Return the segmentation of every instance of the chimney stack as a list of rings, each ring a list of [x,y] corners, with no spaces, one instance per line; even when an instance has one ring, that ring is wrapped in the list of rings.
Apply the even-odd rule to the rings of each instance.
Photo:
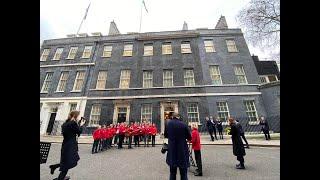
[[[228,29],[228,26],[224,15],[223,17],[221,14],[221,16],[217,23],[215,27],[215,29]]]
[[[114,21],[114,19],[110,24],[109,31],[108,35],[119,35],[120,33]]]
[[[188,26],[186,22],[184,21],[183,27],[182,30],[188,30]]]

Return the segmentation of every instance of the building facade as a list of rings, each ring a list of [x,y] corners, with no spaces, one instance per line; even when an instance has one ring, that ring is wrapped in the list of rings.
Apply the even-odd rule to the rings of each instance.
[[[120,122],[139,121],[144,120],[155,123],[163,133],[164,127],[164,121],[171,112],[178,112],[187,123],[195,122],[202,126],[206,116],[217,116],[226,123],[226,118],[230,116],[246,118],[251,126],[256,126],[258,116],[268,117],[259,87],[261,82],[243,35],[240,29],[228,29],[225,19],[222,15],[214,29],[205,29],[187,30],[184,24],[184,30],[146,33],[136,33],[120,34],[114,22],[111,22],[108,36],[103,36],[99,33],[95,33],[91,36],[83,35],[44,41],[41,48],[40,67],[40,134],[52,133],[53,129],[59,133],[61,125],[66,118],[69,111],[75,109],[79,110],[82,116],[89,120],[87,128],[88,132],[99,124],[107,124]]]

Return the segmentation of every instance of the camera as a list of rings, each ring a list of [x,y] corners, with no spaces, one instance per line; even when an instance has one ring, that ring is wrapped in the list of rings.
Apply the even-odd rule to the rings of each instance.
[[[161,150],[161,153],[164,154],[168,151],[168,144],[166,143],[164,143]]]

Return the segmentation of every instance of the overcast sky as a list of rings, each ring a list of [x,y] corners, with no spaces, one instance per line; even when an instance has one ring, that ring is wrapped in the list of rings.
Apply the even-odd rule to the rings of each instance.
[[[139,32],[140,16],[142,0],[44,0],[40,0],[41,5],[40,14],[40,42],[46,39],[63,38],[68,34],[76,34],[77,30],[88,6],[90,1],[91,3],[87,17],[82,26],[80,33],[85,33],[100,32],[104,35],[108,35],[109,25],[113,19],[116,23],[120,33],[135,32]],[[220,16],[225,15],[229,28],[239,28],[236,18],[237,12],[251,0],[145,0],[148,13],[143,9],[142,27],[140,32],[149,32],[182,30],[184,20],[187,22],[189,30],[199,28],[205,28],[214,29],[215,26]],[[260,48],[255,48],[248,44],[251,54],[258,55],[260,59],[269,57],[271,53],[270,51],[263,52]]]

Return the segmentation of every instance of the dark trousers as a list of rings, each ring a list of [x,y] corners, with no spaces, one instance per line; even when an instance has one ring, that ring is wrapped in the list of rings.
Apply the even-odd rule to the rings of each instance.
[[[244,166],[244,160],[243,156],[237,156],[237,160],[239,161],[241,166]]]
[[[103,140],[101,138],[98,143],[98,151],[101,151],[103,146]]]
[[[219,135],[220,139],[223,139],[223,135],[222,130],[220,131],[219,129],[218,133],[219,131]]]
[[[208,131],[212,141],[214,141],[213,132],[213,130],[210,130]]]
[[[269,130],[263,130],[264,136],[265,134],[265,139],[268,140],[272,139],[270,137]]]
[[[247,147],[249,147],[249,145],[245,137],[244,133],[240,133],[240,135],[245,142]]]
[[[128,148],[131,148],[132,140],[132,136],[127,137],[129,138],[128,144]]]
[[[198,172],[201,173],[202,173],[202,165],[201,154],[201,150],[194,150],[195,157],[197,168],[198,166]]]
[[[135,135],[134,138],[134,142],[135,146],[139,146],[137,147],[141,146],[139,144],[140,140],[139,139],[139,135]]]
[[[119,139],[118,148],[122,148],[122,146],[124,139],[125,136],[123,135],[119,135]]]
[[[214,126],[213,131],[216,141],[217,139],[218,141],[216,133],[216,128]]]
[[[152,147],[155,147],[155,135],[152,135]]]
[[[61,171],[57,179],[60,180],[64,180],[65,176],[66,177],[68,170],[64,171]],[[56,164],[49,166],[54,169],[59,168],[60,167],[60,163]]]
[[[181,168],[179,167],[180,174],[181,178],[181,180],[188,180],[187,175],[187,168]],[[177,168],[178,167],[170,167],[170,180],[176,180]]]
[[[118,142],[119,135],[117,135],[119,134],[115,135],[114,142],[114,144],[117,144]]]
[[[98,146],[99,144],[99,140],[97,139],[98,140],[94,140],[92,148],[92,153],[95,153],[93,152],[97,153]]]
[[[147,147],[150,145],[149,144],[149,135],[144,135],[144,147],[148,146]]]

